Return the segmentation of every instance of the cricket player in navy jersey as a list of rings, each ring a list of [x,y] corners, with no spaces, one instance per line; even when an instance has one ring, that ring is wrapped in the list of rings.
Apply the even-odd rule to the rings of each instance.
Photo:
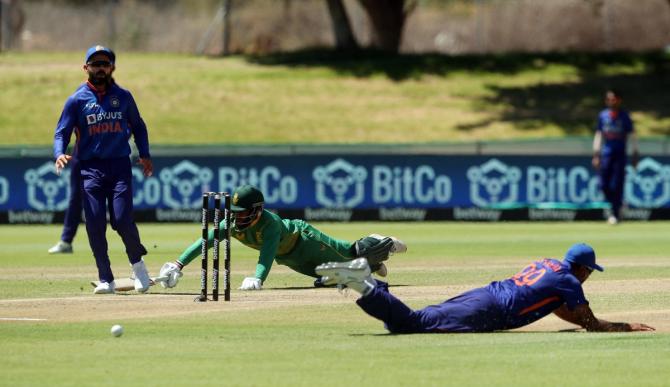
[[[621,208],[623,203],[625,176],[625,169],[627,161],[627,144],[630,139],[632,151],[632,165],[636,168],[639,158],[637,139],[635,135],[633,122],[628,112],[621,108],[622,100],[621,94],[615,90],[607,90],[605,97],[605,103],[607,107],[599,113],[593,144],[593,153],[592,164],[599,174],[599,183],[606,200],[611,204],[611,212],[607,223],[616,224],[621,220]]]
[[[387,269],[383,261],[387,260],[391,254],[405,252],[408,248],[402,241],[394,237],[386,237],[376,234],[351,242],[332,238],[303,220],[297,219],[283,219],[264,208],[264,196],[260,190],[250,185],[244,185],[237,188],[233,194],[231,202],[231,210],[234,214],[233,226],[231,235],[245,245],[260,252],[254,275],[244,278],[240,290],[260,290],[269,273],[274,262],[284,265],[299,273],[316,278],[313,286],[318,287],[323,286],[322,279],[315,271],[315,267],[329,261],[350,261],[359,257],[367,257],[372,267],[372,271],[381,276],[386,276]],[[182,274],[181,269],[201,254],[201,239],[197,239],[187,248],[175,262],[167,262],[162,267],[159,276],[168,277],[168,281],[162,281],[161,285],[168,288],[175,287]],[[208,248],[212,248],[214,231],[210,230],[208,237]],[[225,227],[222,221],[221,230]]]
[[[384,322],[387,329],[392,333],[458,333],[489,332],[519,328],[538,320],[553,312],[562,319],[591,331],[622,332],[655,330],[647,325],[638,323],[610,322],[595,317],[584,295],[582,283],[587,280],[594,270],[604,271],[596,262],[595,252],[590,246],[580,243],[572,246],[567,252],[563,261],[544,259],[532,263],[511,278],[501,281],[495,281],[484,287],[471,290],[437,305],[432,305],[420,310],[412,310],[389,292],[388,284],[371,278],[369,267],[365,259],[359,259],[349,262],[334,262],[321,265],[315,269],[317,273],[328,279],[324,282],[349,287],[362,295],[356,302],[368,314]]]
[[[82,204],[86,218],[86,227],[91,248],[96,261],[100,283],[94,290],[95,294],[115,293],[115,284],[108,254],[108,246],[105,233],[107,224],[106,213],[109,203],[111,224],[121,237],[134,273],[134,287],[139,292],[146,292],[150,286],[150,278],[142,257],[148,253],[141,243],[139,233],[133,218],[131,149],[128,141],[132,135],[139,152],[139,160],[145,176],[152,176],[153,168],[150,154],[147,129],[130,92],[118,86],[112,77],[115,67],[115,53],[110,49],[96,44],[86,52],[83,68],[89,78],[67,100],[55,130],[54,143],[55,169],[59,173],[73,157],[65,153],[73,132],[76,136],[75,149],[80,164]]]

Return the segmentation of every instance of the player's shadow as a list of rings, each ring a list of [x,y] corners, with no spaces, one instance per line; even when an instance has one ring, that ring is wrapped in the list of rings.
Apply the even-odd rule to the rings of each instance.
[[[318,289],[333,290],[337,290],[337,286],[325,286],[321,287],[307,286],[295,286],[291,287],[265,287],[262,289],[267,290],[301,290]],[[400,284],[395,284],[393,285],[388,286],[391,287],[401,287],[410,286],[412,285]]]
[[[393,333],[389,332],[381,333],[352,333],[347,336],[354,337],[389,337],[410,335],[433,334],[474,334],[478,335],[493,334],[535,334],[558,333],[564,333],[587,332],[581,328],[570,328],[556,331],[500,331],[480,333],[447,333],[449,332],[441,333]]]

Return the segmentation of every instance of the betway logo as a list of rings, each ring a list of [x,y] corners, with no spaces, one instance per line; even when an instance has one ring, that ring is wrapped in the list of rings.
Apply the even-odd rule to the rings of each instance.
[[[319,209],[305,208],[305,220],[313,220],[324,221],[328,220],[345,221],[350,221],[352,216],[352,211],[345,209],[328,209],[330,208]]]
[[[44,212],[26,211],[8,211],[8,223],[12,224],[17,223],[28,223],[32,224],[36,223],[43,224],[52,224],[54,217],[54,213],[49,211]]]
[[[409,220],[418,221],[425,220],[427,210],[418,208],[417,209],[407,208],[379,208],[379,216],[380,220],[388,220],[392,221],[399,220]]]

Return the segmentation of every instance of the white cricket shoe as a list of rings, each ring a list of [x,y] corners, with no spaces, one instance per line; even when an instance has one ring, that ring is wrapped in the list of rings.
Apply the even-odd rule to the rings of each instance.
[[[391,238],[393,242],[393,246],[390,252],[393,253],[405,253],[407,250],[407,246],[404,242],[397,238],[392,236],[388,237]],[[381,240],[387,237],[378,234],[370,234],[369,237],[374,238],[380,240]]]
[[[96,286],[94,290],[94,294],[114,294],[115,292],[115,282],[113,281],[111,282],[101,282]]]
[[[315,272],[325,278],[324,285],[330,285],[337,284],[340,289],[347,287],[357,291],[364,296],[368,294],[375,286],[376,282],[371,276],[370,268],[366,258],[359,258],[354,260],[345,262],[330,262],[320,265],[315,268]]]
[[[132,265],[134,276],[134,286],[135,290],[141,293],[146,293],[149,289],[151,284],[151,280],[143,260],[142,258],[140,261]]]
[[[72,246],[70,243],[63,241],[59,241],[59,242],[49,249],[48,252],[50,254],[59,254],[72,253],[73,251]]]

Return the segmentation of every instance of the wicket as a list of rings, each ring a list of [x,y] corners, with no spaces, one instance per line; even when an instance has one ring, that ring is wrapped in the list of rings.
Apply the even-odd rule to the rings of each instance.
[[[208,274],[208,255],[207,242],[209,230],[208,230],[210,207],[210,198],[213,198],[213,233],[214,235],[212,249],[212,301],[218,301],[219,297],[219,267],[220,245],[222,240],[220,224],[222,219],[222,209],[221,202],[223,197],[223,221],[224,227],[223,231],[224,269],[223,275],[224,297],[224,301],[230,301],[230,237],[231,221],[230,194],[226,192],[205,192],[202,196],[202,203],[201,226],[202,231],[201,240],[201,288],[200,295],[194,300],[200,302],[206,302],[208,290],[207,282]]]

